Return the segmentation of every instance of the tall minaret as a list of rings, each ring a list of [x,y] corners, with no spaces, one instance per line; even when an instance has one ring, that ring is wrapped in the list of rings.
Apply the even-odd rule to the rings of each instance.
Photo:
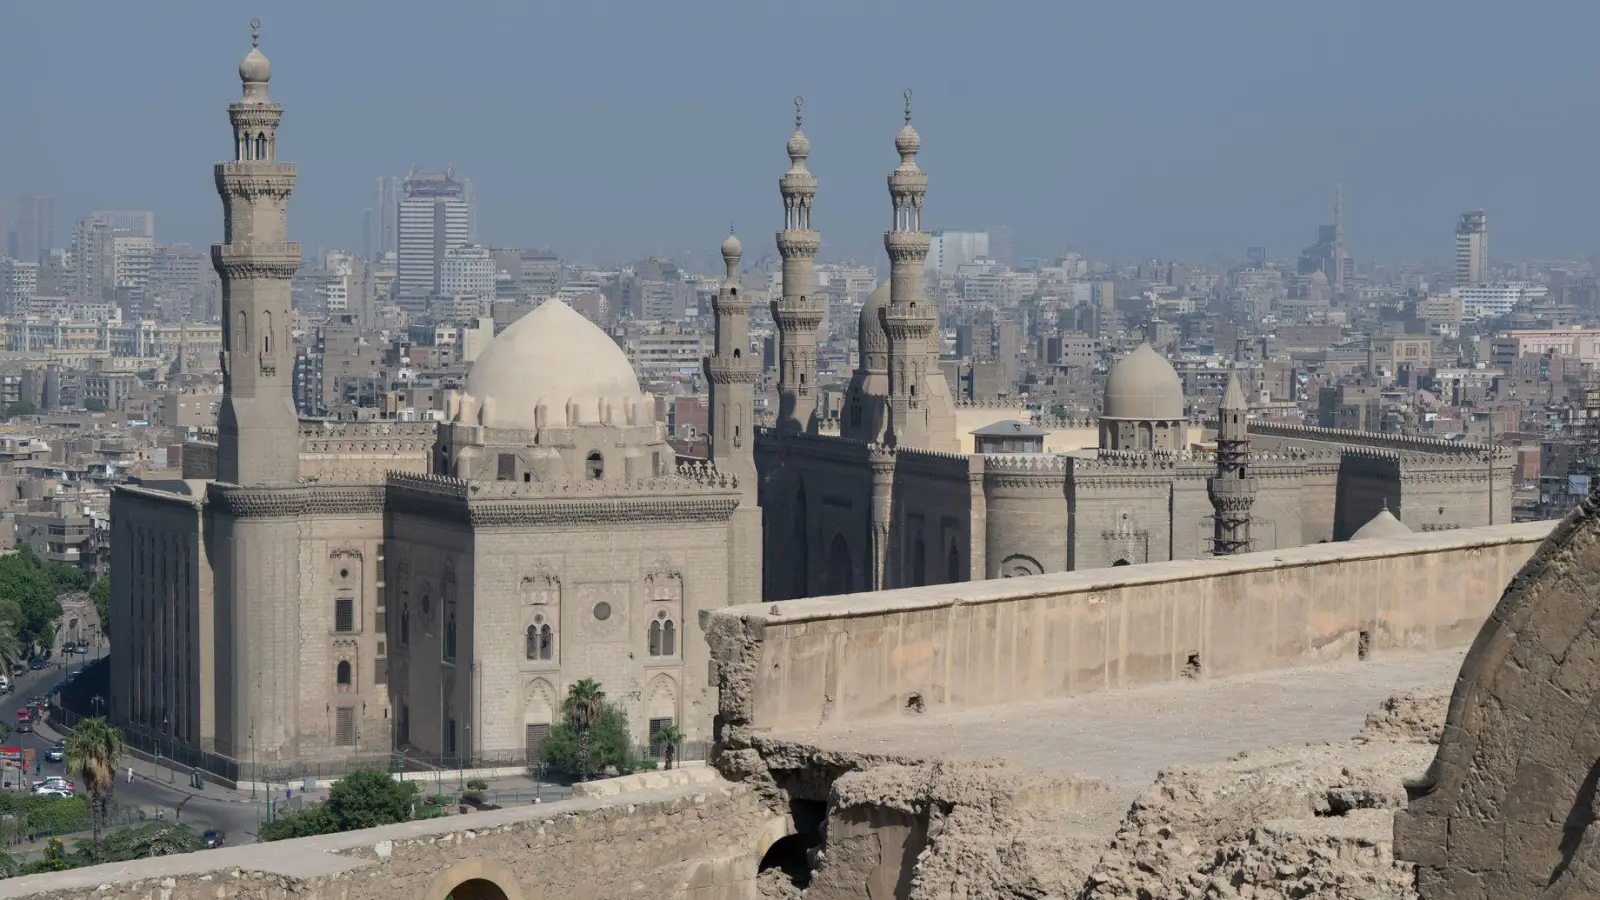
[[[1345,261],[1348,255],[1345,245],[1344,220],[1344,197],[1342,183],[1337,183],[1334,206],[1333,239],[1334,272],[1330,279],[1330,285],[1336,293],[1345,290]]]
[[[924,287],[924,265],[930,246],[930,236],[922,230],[922,211],[929,177],[915,163],[921,139],[911,124],[911,90],[905,90],[905,124],[894,141],[902,161],[887,179],[894,212],[893,229],[885,233],[885,246],[891,261],[890,302],[882,317],[889,342],[889,402],[888,443],[907,448],[953,450],[948,444],[953,440],[953,410],[942,372],[937,367],[937,345],[929,346],[939,323],[936,307],[927,300]]]
[[[1247,552],[1251,549],[1250,512],[1256,495],[1256,481],[1250,474],[1250,456],[1247,418],[1248,408],[1236,374],[1232,373],[1218,416],[1217,459],[1217,474],[1210,479],[1210,495],[1214,510],[1213,554],[1220,556]]]
[[[212,245],[212,259],[222,285],[224,397],[219,417],[217,480],[240,485],[293,484],[298,479],[298,420],[293,399],[293,347],[291,337],[291,281],[301,262],[301,244],[287,240],[286,209],[296,179],[296,166],[276,161],[276,133],[283,107],[268,98],[269,62],[259,48],[259,21],[252,23],[252,48],[239,66],[244,96],[228,107],[235,145],[235,159],[214,165],[215,182],[225,211],[224,242]]]
[[[801,129],[802,97],[795,97],[795,129],[786,146],[792,165],[779,181],[785,209],[785,227],[775,236],[783,264],[783,295],[770,305],[779,333],[779,404],[777,427],[783,431],[816,431],[817,332],[823,317],[823,301],[814,295],[814,260],[820,246],[820,234],[811,228],[811,209],[817,186],[816,177],[805,168],[811,145]]]
[[[761,371],[760,359],[750,354],[748,318],[750,303],[741,292],[738,278],[742,249],[740,241],[731,232],[720,248],[725,264],[725,278],[712,304],[715,326],[713,355],[704,360],[704,369],[709,386],[710,455],[719,470],[738,477],[741,499],[729,523],[729,603],[745,603],[761,601],[761,547],[762,519],[757,500],[758,479],[753,454],[754,439],[753,386]]]

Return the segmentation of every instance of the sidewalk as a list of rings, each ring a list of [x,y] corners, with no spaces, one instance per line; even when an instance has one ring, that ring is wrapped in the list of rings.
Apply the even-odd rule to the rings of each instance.
[[[234,791],[207,779],[199,792],[193,788],[186,773],[176,769],[158,765],[129,750],[116,771],[117,786],[126,786],[128,767],[133,767],[136,782],[146,782],[173,793],[212,801],[245,804],[260,804],[261,800],[252,800],[248,794]],[[35,727],[35,732],[43,739],[53,742],[65,740],[65,735],[55,729],[48,719],[41,719]]]

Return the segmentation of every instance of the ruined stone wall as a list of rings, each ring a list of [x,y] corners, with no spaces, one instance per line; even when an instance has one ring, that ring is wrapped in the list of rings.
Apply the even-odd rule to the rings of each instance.
[[[530,806],[288,841],[242,846],[0,881],[0,896],[11,898],[126,900],[277,900],[287,896],[357,900],[497,898],[508,900],[753,900],[757,865],[771,838],[773,815],[750,790],[720,782],[615,797]]]
[[[1192,676],[1224,676],[1355,656],[1364,648],[1458,646],[1469,642],[1502,590],[1553,526],[1543,522],[1417,535],[1391,541],[1327,544],[1217,559],[1173,562],[727,608],[702,614],[720,689],[720,712],[726,724],[759,728],[792,728],[901,715],[909,703],[934,712],[1132,687]]]

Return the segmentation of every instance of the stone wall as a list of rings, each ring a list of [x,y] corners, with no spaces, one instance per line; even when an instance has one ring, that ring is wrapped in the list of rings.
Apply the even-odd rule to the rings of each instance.
[[[1553,526],[1543,522],[1416,535],[1392,541],[1327,544],[1214,559],[1175,562],[725,608],[701,614],[721,687],[720,712],[727,725],[779,729],[905,715],[908,708],[935,712],[1125,688],[1188,677],[1210,677],[1261,671],[1403,647],[1464,646],[1474,635],[1503,589]]]
[[[0,897],[51,900],[94,897],[99,900],[276,900],[288,896],[350,900],[443,900],[452,894],[458,900],[624,900],[752,900],[760,856],[782,832],[781,822],[746,788],[719,782],[609,797],[523,807],[280,842],[235,847],[0,881]]]

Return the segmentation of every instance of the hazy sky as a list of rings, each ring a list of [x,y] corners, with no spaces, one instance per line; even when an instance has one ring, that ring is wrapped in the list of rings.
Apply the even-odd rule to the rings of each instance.
[[[155,209],[160,240],[210,242],[220,234],[220,209],[208,166],[231,151],[225,107],[240,92],[236,72],[253,14],[264,19],[262,48],[273,61],[272,97],[286,105],[279,157],[300,164],[290,230],[310,247],[358,247],[377,176],[453,164],[480,192],[480,239],[496,245],[547,246],[592,259],[714,252],[731,221],[745,239],[747,260],[771,253],[794,94],[803,92],[825,256],[882,260],[881,233],[891,219],[886,187],[905,86],[912,87],[931,185],[925,222],[930,229],[1013,225],[1020,255],[1052,255],[1071,245],[1093,256],[1206,258],[1265,243],[1274,258],[1293,257],[1328,217],[1334,182],[1345,182],[1349,241],[1359,258],[1447,257],[1456,214],[1479,205],[1490,211],[1494,258],[1573,255],[1599,250],[1600,3],[1485,0],[1119,0],[925,0],[905,4],[874,0],[478,3],[170,0],[0,2],[0,195],[34,191],[57,196],[60,240],[76,216],[95,208]]]

